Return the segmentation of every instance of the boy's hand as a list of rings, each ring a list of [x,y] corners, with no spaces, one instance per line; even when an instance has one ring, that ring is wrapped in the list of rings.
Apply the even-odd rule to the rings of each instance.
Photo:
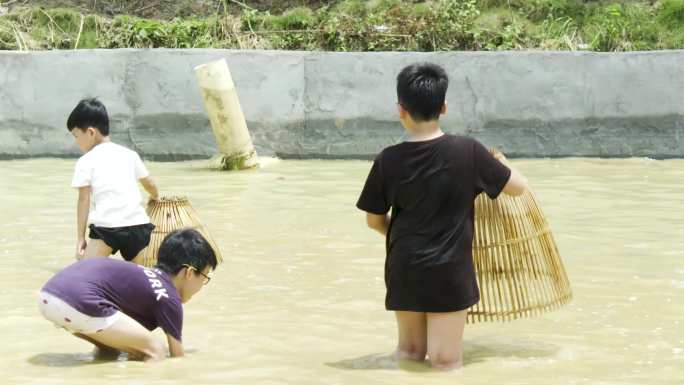
[[[140,179],[140,182],[149,195],[149,199],[148,204],[153,201],[155,201],[159,199],[159,193],[155,183],[152,177],[151,176],[147,176],[147,177]]]
[[[184,351],[182,343],[170,335],[167,334],[167,338],[170,356],[173,357],[180,357],[184,356]]]
[[[79,239],[77,243],[76,254],[76,258],[77,260],[81,260],[85,255],[85,251],[87,246],[86,240],[84,239]]]
[[[150,215],[151,215],[151,210],[153,207],[154,203],[158,201],[158,197],[154,197],[150,196],[147,202],[146,208],[145,209],[147,214]]]

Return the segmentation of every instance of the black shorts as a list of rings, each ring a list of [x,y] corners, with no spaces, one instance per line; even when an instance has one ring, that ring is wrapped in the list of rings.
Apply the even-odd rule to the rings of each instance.
[[[130,261],[135,258],[140,251],[147,247],[150,241],[151,234],[155,226],[150,223],[124,227],[111,228],[103,227],[99,227],[92,224],[89,226],[90,230],[89,237],[92,239],[99,239],[112,248],[111,254],[115,254],[118,250],[126,261]]]

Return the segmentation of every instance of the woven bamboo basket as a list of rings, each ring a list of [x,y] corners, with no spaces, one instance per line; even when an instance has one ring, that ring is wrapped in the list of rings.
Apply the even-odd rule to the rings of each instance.
[[[512,197],[502,194],[493,201],[484,192],[475,199],[475,233],[473,243],[473,257],[481,298],[479,303],[470,309],[467,320],[469,323],[486,321],[505,321],[523,317],[530,317],[559,307],[569,302],[573,296],[567,275],[548,224],[538,205],[533,192],[529,189],[519,197]]]
[[[223,259],[218,247],[206,227],[202,225],[196,212],[192,207],[187,197],[163,197],[156,201],[151,201],[147,209],[150,220],[156,227],[153,231],[148,247],[142,251],[143,255],[142,262],[144,266],[150,267],[156,264],[158,251],[161,244],[166,235],[175,230],[182,228],[192,228],[200,232],[207,240],[215,252],[218,262],[221,263]]]

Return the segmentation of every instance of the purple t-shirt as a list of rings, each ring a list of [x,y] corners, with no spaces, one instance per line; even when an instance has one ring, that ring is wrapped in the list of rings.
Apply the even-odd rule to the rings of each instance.
[[[42,290],[59,298],[83,314],[94,317],[107,317],[119,310],[134,319],[150,331],[160,326],[164,332],[181,341],[182,333],[183,311],[181,298],[168,275],[159,269],[148,269],[132,263],[109,258],[91,258],[76,262],[59,272],[44,285]]]

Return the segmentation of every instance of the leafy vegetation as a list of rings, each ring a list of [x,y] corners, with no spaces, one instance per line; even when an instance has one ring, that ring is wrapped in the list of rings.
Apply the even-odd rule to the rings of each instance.
[[[208,48],[356,51],[521,50],[526,49],[616,51],[684,48],[684,0],[638,1],[544,0],[454,0],[416,1],[382,0],[352,0],[307,2],[311,7],[294,7],[281,11],[250,6],[241,1],[187,1],[174,2],[174,18],[142,18],[123,14],[111,15],[74,8],[24,7],[0,16],[0,49],[15,50],[106,48]],[[132,2],[120,1],[122,9]],[[192,9],[203,6],[194,17]]]

